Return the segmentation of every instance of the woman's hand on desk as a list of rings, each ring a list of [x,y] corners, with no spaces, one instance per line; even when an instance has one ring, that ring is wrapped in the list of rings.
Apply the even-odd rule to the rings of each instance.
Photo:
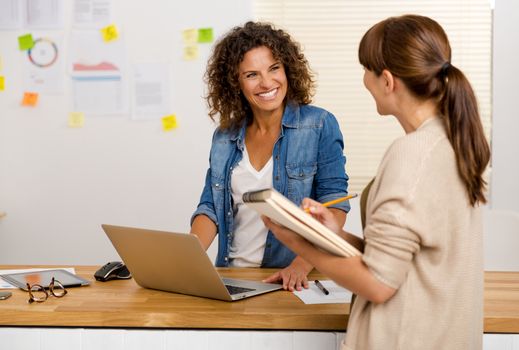
[[[283,287],[286,290],[292,291],[296,290],[300,291],[303,288],[308,288],[309,286],[307,276],[314,267],[299,256],[294,259],[290,265],[283,269],[275,273],[264,280],[264,282],[271,283],[282,281]]]

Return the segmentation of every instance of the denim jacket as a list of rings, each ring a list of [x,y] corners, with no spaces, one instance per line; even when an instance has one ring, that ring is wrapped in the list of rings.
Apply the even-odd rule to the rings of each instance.
[[[347,195],[348,178],[345,172],[346,159],[343,153],[343,139],[337,122],[334,116],[326,110],[310,105],[287,104],[283,115],[280,135],[273,148],[273,187],[299,206],[303,198],[310,197],[322,203]],[[229,266],[229,252],[234,233],[233,226],[234,213],[231,192],[231,180],[232,172],[242,158],[244,148],[245,126],[236,130],[216,130],[213,136],[209,162],[210,166],[206,175],[205,184],[198,206],[191,219],[191,223],[197,215],[206,215],[216,224],[218,237],[218,252],[215,266]],[[261,267],[287,267],[295,257],[294,253],[277,240],[269,230]],[[348,212],[350,208],[348,201],[332,206]]]

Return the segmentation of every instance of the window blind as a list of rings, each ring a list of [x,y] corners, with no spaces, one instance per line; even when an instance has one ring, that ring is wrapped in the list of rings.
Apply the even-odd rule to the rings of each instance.
[[[428,16],[440,23],[447,33],[452,49],[452,63],[466,74],[476,93],[486,135],[490,136],[491,108],[491,56],[492,14],[489,0],[443,0],[436,1],[416,0],[410,1],[370,0],[253,0],[253,12],[256,20],[271,22],[277,27],[287,30],[301,45],[317,80],[317,92],[313,103],[330,111],[337,117],[345,140],[346,169],[350,179],[350,192],[360,192],[376,173],[378,165],[386,149],[395,138],[404,134],[395,117],[378,115],[374,101],[362,82],[363,70],[357,59],[358,45],[363,34],[375,23],[388,17],[411,13]]]

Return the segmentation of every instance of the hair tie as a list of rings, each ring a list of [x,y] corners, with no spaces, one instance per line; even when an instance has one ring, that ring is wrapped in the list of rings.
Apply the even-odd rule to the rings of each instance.
[[[442,76],[446,76],[447,74],[448,69],[451,67],[451,63],[448,61],[446,61],[442,66],[440,70],[440,75]]]

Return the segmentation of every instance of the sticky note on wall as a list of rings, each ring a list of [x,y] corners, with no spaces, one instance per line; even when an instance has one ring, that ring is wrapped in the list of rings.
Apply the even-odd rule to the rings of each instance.
[[[196,29],[185,29],[187,30],[183,30],[182,35],[184,44],[187,45],[191,45],[196,44],[196,43],[198,39],[198,30]]]
[[[32,107],[36,106],[36,105],[38,101],[38,93],[29,92],[25,92],[22,101],[22,106],[27,106]]]
[[[5,80],[4,76],[0,76],[0,91],[4,91],[5,89]]]
[[[178,126],[177,122],[176,115],[169,115],[162,118],[162,123],[163,131],[170,131],[176,129]]]
[[[118,37],[119,36],[117,27],[114,25],[109,25],[109,26],[102,28],[101,31],[103,38],[104,41],[107,42],[113,41],[117,39]]]
[[[198,31],[198,42],[201,43],[211,43],[213,40],[213,29],[211,28],[199,28]]]
[[[184,47],[184,52],[183,56],[184,60],[188,61],[192,61],[197,59],[199,55],[199,49],[197,45],[189,45]]]
[[[23,51],[26,50],[28,50],[34,47],[34,41],[32,36],[33,35],[29,33],[18,37],[19,49]]]
[[[69,115],[68,122],[68,126],[72,128],[82,128],[84,124],[84,113],[80,112],[70,112]]]

